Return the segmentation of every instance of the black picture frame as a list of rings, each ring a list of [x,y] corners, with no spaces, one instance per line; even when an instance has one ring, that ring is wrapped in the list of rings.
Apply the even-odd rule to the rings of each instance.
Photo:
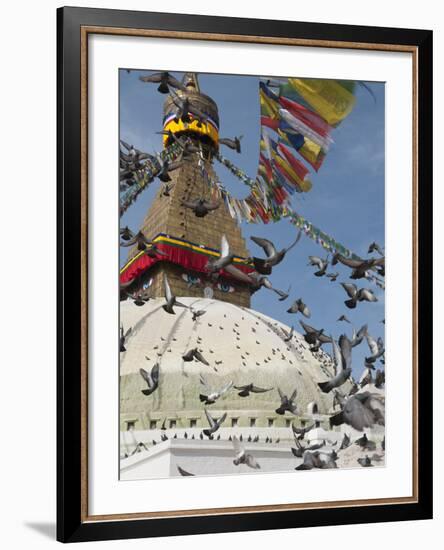
[[[58,344],[57,419],[57,540],[70,542],[255,530],[426,519],[432,517],[432,193],[432,31],[421,30],[246,19],[192,15],[65,7],[57,10],[57,28],[58,196],[58,306],[57,340]],[[417,203],[417,304],[417,355],[425,368],[421,369],[417,385],[417,473],[418,489],[415,502],[366,504],[349,507],[318,507],[314,509],[263,511],[244,513],[205,514],[182,517],[124,518],[117,520],[88,518],[82,498],[86,475],[82,467],[82,440],[85,436],[83,412],[85,396],[81,381],[81,367],[86,335],[82,323],[82,311],[86,299],[82,285],[82,273],[87,273],[87,263],[81,237],[85,222],[81,215],[82,193],[82,173],[86,160],[82,158],[81,89],[81,31],[84,26],[129,29],[150,29],[188,33],[227,34],[245,36],[285,38],[318,41],[365,44],[413,47],[416,52],[417,105],[416,170],[418,184]]]

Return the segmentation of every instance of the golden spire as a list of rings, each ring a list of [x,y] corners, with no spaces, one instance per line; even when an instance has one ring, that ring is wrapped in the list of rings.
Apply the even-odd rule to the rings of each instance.
[[[200,92],[200,88],[197,73],[193,73],[189,72],[184,74],[182,81],[182,83],[185,87],[194,89],[194,91],[199,92]]]

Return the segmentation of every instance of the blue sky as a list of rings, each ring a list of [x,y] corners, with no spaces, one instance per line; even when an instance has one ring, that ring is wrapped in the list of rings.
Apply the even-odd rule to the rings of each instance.
[[[293,195],[292,207],[315,225],[357,254],[366,257],[369,244],[374,240],[384,247],[385,218],[384,197],[384,120],[385,116],[384,83],[367,83],[375,95],[376,101],[365,88],[358,86],[356,92],[356,106],[350,115],[333,133],[333,143],[319,172],[311,174],[313,187],[310,193]],[[349,277],[349,269],[338,264],[329,270],[341,272],[337,282],[332,284],[329,279],[313,277],[315,269],[307,266],[309,254],[325,257],[326,251],[305,235],[300,242],[274,270],[271,279],[274,286],[286,290],[291,283],[291,296],[284,302],[279,302],[275,294],[263,289],[253,295],[251,307],[300,330],[299,315],[286,314],[286,310],[294,299],[301,297],[311,310],[312,316],[308,323],[338,338],[341,333],[351,334],[351,324],[335,321],[344,312],[357,329],[366,322],[373,337],[384,336],[384,292],[365,280],[357,280],[358,286],[368,286],[376,292],[379,301],[375,303],[360,303],[355,310],[349,310],[344,304],[346,295],[339,282],[353,282]],[[257,77],[242,76],[199,74],[199,80],[202,92],[212,97],[218,103],[220,122],[220,137],[228,137],[243,134],[241,155],[225,147],[220,151],[234,163],[252,177],[256,175],[259,155],[260,115]],[[166,96],[157,92],[157,86],[141,82],[138,76],[150,73],[146,71],[120,71],[120,137],[145,152],[160,152],[162,148],[161,137],[155,133],[162,129],[162,105]],[[252,235],[268,238],[283,248],[294,240],[297,231],[286,219],[274,224],[242,224],[242,231],[252,255],[263,256],[262,251],[248,238]],[[121,219],[121,225],[137,230],[141,223],[159,183],[156,179]],[[235,197],[245,197],[248,193],[248,188],[215,160],[215,168],[221,180]],[[364,343],[353,351],[354,375],[361,375],[368,346]],[[121,264],[126,261],[127,249],[122,249]],[[182,78],[182,73],[173,73],[176,78]],[[330,346],[323,346],[330,353]]]

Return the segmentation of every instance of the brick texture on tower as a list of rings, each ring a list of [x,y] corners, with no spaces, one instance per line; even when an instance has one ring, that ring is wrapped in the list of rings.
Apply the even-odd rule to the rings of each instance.
[[[222,235],[226,236],[232,254],[244,259],[250,257],[239,227],[216,189],[208,183],[199,165],[199,161],[204,163],[204,168],[209,180],[213,181],[217,178],[213,166],[213,155],[219,145],[214,140],[214,134],[204,131],[206,126],[187,125],[173,119],[171,123],[177,136],[185,136],[201,149],[201,153],[195,152],[185,155],[179,168],[169,172],[168,192],[166,195],[164,184],[160,183],[159,188],[150,206],[140,229],[147,238],[154,239],[160,234],[205,248],[220,252]],[[213,298],[245,307],[250,307],[251,291],[249,285],[232,278],[226,279],[222,276],[215,276],[202,270],[194,272],[185,266],[162,259],[145,271],[138,281],[137,287],[150,288],[150,294],[153,298],[165,296],[164,274],[166,274],[172,291],[177,297],[184,296]],[[217,106],[213,100],[200,92],[197,76],[188,74],[183,78],[190,91],[181,93],[181,97],[186,96],[214,121],[218,127],[219,122]],[[203,217],[197,217],[193,210],[182,205],[182,201],[202,199],[219,202],[219,207]],[[164,109],[164,128],[168,128],[167,123],[168,115],[174,107],[171,96],[167,97]],[[138,253],[136,246],[129,251],[129,260]]]

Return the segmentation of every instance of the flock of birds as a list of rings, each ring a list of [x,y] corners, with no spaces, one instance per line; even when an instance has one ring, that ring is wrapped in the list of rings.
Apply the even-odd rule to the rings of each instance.
[[[381,338],[373,339],[366,324],[350,338],[342,333],[338,340],[300,320],[300,324],[304,332],[303,337],[312,353],[317,353],[326,343],[331,345],[331,358],[334,374],[328,380],[317,383],[323,393],[333,393],[335,406],[340,410],[330,416],[330,426],[348,425],[361,432],[368,428],[385,423],[385,401],[380,394],[362,389],[371,382],[380,390],[385,384],[385,347]],[[221,239],[220,256],[208,260],[205,270],[208,277],[216,280],[224,273],[254,290],[265,288],[276,293],[281,301],[287,300],[290,292],[274,288],[269,278],[274,267],[281,263],[292,248],[300,241],[301,231],[287,248],[278,249],[271,240],[252,236],[251,240],[264,251],[264,257],[253,257],[248,259],[255,271],[246,273],[233,265],[234,258],[225,234]],[[169,172],[179,167],[191,154],[203,152],[188,138],[176,136],[168,131],[169,138],[180,146],[181,154],[177,160],[169,161],[143,153],[121,140],[120,173],[121,189],[134,184],[134,173],[142,169],[146,159],[156,159],[161,168],[156,175],[164,184],[162,192],[167,197],[171,189]],[[314,277],[327,277],[333,284],[340,275],[337,271],[328,272],[329,265],[341,264],[350,270],[350,278],[354,280],[371,280],[384,290],[385,262],[384,250],[376,243],[369,245],[368,254],[375,252],[379,255],[363,259],[346,257],[338,253],[333,254],[332,259],[309,256],[309,266],[315,267]],[[199,398],[209,425],[200,433],[200,438],[212,439],[226,419],[226,412],[219,418],[215,418],[207,408],[221,399],[234,388],[240,397],[248,398],[251,393],[269,392],[274,389],[258,387],[254,382],[236,387],[231,380],[219,388],[210,387],[202,374]],[[305,446],[301,443],[309,429],[296,427],[292,424],[295,441],[292,453],[304,461],[295,469],[335,468],[338,454],[352,444],[349,436],[345,434],[339,450],[323,451],[325,443]],[[159,83],[158,92],[170,93],[176,112],[176,119],[188,124],[193,117],[199,125],[207,121],[206,115],[196,107],[188,97],[178,95],[174,89],[185,92],[186,88],[166,71],[139,78],[144,82]],[[120,230],[121,246],[133,246],[151,257],[166,256],[157,246],[141,232],[133,233],[127,226]],[[348,298],[343,302],[347,308],[354,309],[362,302],[377,302],[377,297],[372,289],[349,282],[340,282]],[[205,310],[196,310],[180,302],[172,291],[166,275],[164,276],[165,301],[161,306],[166,313],[175,315],[175,308],[189,308],[194,323],[204,314]],[[358,383],[352,377],[352,350],[366,339],[370,354],[365,358],[364,371]],[[182,201],[182,206],[193,211],[196,217],[202,218],[220,206],[219,202],[197,197],[193,200]],[[258,470],[260,466],[251,453],[246,452],[241,437],[230,436],[235,454],[234,465],[244,464]],[[157,362],[150,370],[140,369],[140,375],[147,386],[140,391],[148,397],[158,389],[160,380],[160,367]],[[297,415],[296,389],[288,396],[277,387],[280,402],[275,411],[281,415]],[[149,289],[130,294],[124,290],[135,281],[130,281],[120,289],[138,306],[143,306],[151,298]],[[286,311],[290,314],[300,314],[307,319],[311,317],[310,308],[298,297]],[[199,349],[195,347],[185,351],[181,359],[186,362],[197,361],[205,365],[210,365]],[[364,450],[374,451],[377,445],[365,435],[353,442]],[[239,152],[241,136],[233,139],[220,139],[221,143]],[[131,328],[126,331],[120,326],[120,352],[126,352],[125,341],[131,333]],[[364,468],[382,459],[379,455],[357,459]],[[291,342],[294,336],[294,326],[289,332],[281,328],[284,341]],[[347,381],[351,381],[351,388],[344,394],[343,389]],[[350,322],[344,313],[338,318],[339,322]],[[180,475],[194,475],[179,467]],[[375,364],[379,360],[383,367],[376,370]],[[142,450],[139,443],[133,452]],[[385,450],[385,438],[382,444]]]
[[[331,363],[333,367],[333,375],[318,385],[321,391],[327,394],[332,392],[334,407],[340,409],[329,416],[331,428],[345,424],[360,432],[385,423],[385,400],[381,393],[363,390],[372,382],[378,390],[383,388],[385,383],[385,350],[382,338],[375,339],[369,332],[366,324],[349,338],[344,332],[337,340],[300,319],[304,339],[313,355],[328,343],[331,347]],[[246,274],[233,265],[233,257],[226,237],[222,236],[220,257],[208,260],[207,269],[209,277],[218,278],[224,270],[233,277],[257,286],[258,281],[266,279],[270,285],[259,285],[274,290],[267,276],[271,274],[274,267],[283,261],[288,251],[296,245],[300,238],[300,233],[289,247],[278,250],[274,244],[266,239],[252,238],[265,252],[265,258],[256,257],[249,259],[257,270],[252,274]],[[207,409],[234,389],[240,397],[248,398],[250,394],[273,391],[273,387],[261,387],[253,382],[236,386],[232,380],[219,387],[211,387],[201,374],[199,399],[203,406],[208,425],[200,434],[200,438],[215,439],[215,435],[227,418],[226,412],[217,418]],[[304,460],[296,469],[327,468],[336,468],[338,455],[352,443],[346,434],[339,449],[324,450],[325,443],[305,446],[300,441],[309,430],[303,427],[302,432],[292,424],[294,433],[299,435],[291,452]],[[350,261],[336,253],[331,263],[339,262],[351,269],[351,279],[370,278],[370,270],[377,268],[379,275],[383,275],[384,257]],[[164,273],[165,302],[161,306],[166,313],[174,315],[176,308],[188,308],[194,323],[207,313],[182,303],[172,291],[167,277]],[[352,375],[352,350],[365,340],[370,351],[365,358],[363,376],[356,382]],[[280,415],[297,415],[296,388],[289,396],[277,387],[279,399],[275,412]],[[235,454],[234,465],[244,464],[255,469],[261,468],[252,454],[246,452],[241,438],[231,437]],[[140,369],[140,374],[147,387],[140,391],[148,397],[159,388],[160,366],[157,362],[150,370]],[[125,227],[121,232],[122,239],[149,253],[153,244],[141,234],[134,235]],[[377,301],[370,289],[360,289],[344,304],[352,309],[361,301]],[[199,347],[193,347],[182,353],[183,362],[196,362],[210,366]],[[298,297],[286,312],[310,318],[311,312],[302,299]],[[327,276],[328,261],[309,256],[309,265],[314,265],[320,269],[314,275],[318,277]],[[144,305],[150,298],[148,289],[137,293],[127,295],[138,306]],[[368,467],[381,460],[378,455],[366,456],[357,460],[361,466]],[[369,440],[365,445],[360,445],[368,438],[365,434],[354,442],[366,450],[375,450],[375,443]],[[294,341],[295,333],[293,325],[290,330],[280,328],[284,342]],[[125,330],[121,326],[120,351],[125,352],[125,341],[132,329]],[[280,301],[288,297],[288,293],[278,291]],[[351,323],[344,313],[337,321]],[[381,361],[382,369],[375,369],[377,361]],[[368,250],[375,249],[376,244],[372,243]],[[344,287],[353,285],[341,283]],[[168,439],[165,433],[161,439]],[[349,390],[344,393],[345,386]]]
[[[184,162],[189,159],[192,154],[197,153],[202,154],[202,149],[194,143],[192,139],[185,136],[178,137],[170,131],[160,131],[159,134],[167,135],[171,143],[175,143],[179,146],[180,154],[176,160],[166,160],[160,154],[153,155],[139,150],[121,139],[120,158],[120,188],[122,192],[136,184],[136,176],[142,173],[147,159],[159,167],[155,175],[163,184],[163,195],[168,196],[171,189],[171,178],[169,173],[182,166]],[[170,94],[175,110],[175,122],[181,120],[186,126],[195,120],[199,128],[208,121],[208,116],[196,106],[191,97],[184,94],[180,95],[175,91],[188,92],[187,88],[168,72],[161,72],[139,77],[142,82],[149,83],[159,83],[158,91],[163,94]],[[232,138],[220,138],[219,143],[239,153],[241,152],[241,140],[243,136],[236,136]],[[213,208],[210,203],[207,205],[199,204],[199,216],[204,216],[218,205]],[[195,204],[188,207],[197,212]],[[200,199],[203,203],[205,199]]]

